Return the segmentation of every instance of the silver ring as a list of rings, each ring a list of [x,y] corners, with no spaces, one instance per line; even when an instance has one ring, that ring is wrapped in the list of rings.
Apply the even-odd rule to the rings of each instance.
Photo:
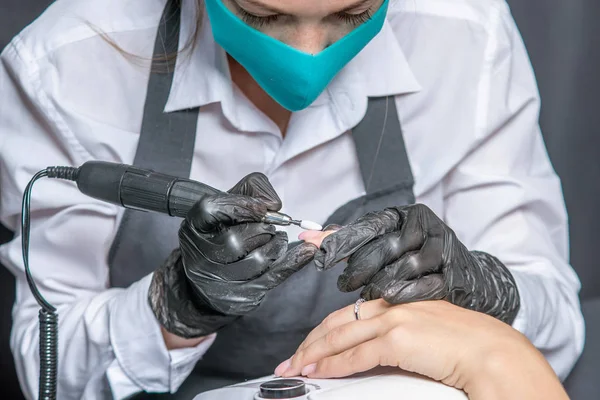
[[[362,303],[366,302],[366,300],[362,298],[360,298],[355,302],[354,309],[355,318],[357,321],[360,320],[360,307],[362,304]]]

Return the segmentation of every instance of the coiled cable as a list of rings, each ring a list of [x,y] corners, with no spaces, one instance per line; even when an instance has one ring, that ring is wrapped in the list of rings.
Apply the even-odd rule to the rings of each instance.
[[[41,309],[39,313],[40,336],[39,343],[40,362],[39,395],[39,399],[48,400],[52,400],[56,399],[57,390],[58,346],[58,314],[55,312],[51,312]]]
[[[23,261],[28,284],[34,297],[41,308],[39,312],[39,344],[40,366],[39,389],[38,400],[56,400],[57,394],[58,350],[58,315],[55,308],[41,295],[32,276],[29,265],[30,223],[30,210],[32,189],[35,182],[44,177],[63,179],[73,181],[77,179],[78,169],[73,167],[50,167],[35,174],[28,184],[25,190],[22,203],[22,211],[21,228]]]

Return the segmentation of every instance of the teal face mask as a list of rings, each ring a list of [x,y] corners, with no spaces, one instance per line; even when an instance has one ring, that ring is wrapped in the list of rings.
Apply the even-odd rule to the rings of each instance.
[[[290,111],[298,111],[306,108],[321,94],[339,71],[363,49],[382,29],[386,16],[389,0],[385,0],[380,8],[370,19],[336,42],[316,55],[309,54],[298,50],[251,27],[245,23],[234,14],[219,0],[205,0],[206,7],[211,24],[215,41],[232,57],[243,66],[262,88],[277,102]]]

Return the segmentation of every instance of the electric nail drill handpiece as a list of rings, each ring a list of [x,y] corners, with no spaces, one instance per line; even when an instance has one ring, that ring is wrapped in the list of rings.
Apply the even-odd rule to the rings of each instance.
[[[79,167],[73,179],[82,193],[97,199],[128,208],[144,211],[160,212],[171,216],[184,218],[195,203],[204,196],[217,194],[221,191],[196,181],[176,177],[129,165],[98,161],[89,161]],[[282,226],[295,225],[308,230],[322,230],[322,226],[314,222],[305,220],[296,220],[285,214],[278,212],[267,212],[263,219],[265,223]]]

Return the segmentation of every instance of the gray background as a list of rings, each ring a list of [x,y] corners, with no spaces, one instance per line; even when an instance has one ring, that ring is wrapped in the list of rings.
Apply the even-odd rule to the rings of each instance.
[[[597,202],[600,198],[600,163],[598,159],[600,112],[600,2],[594,0],[509,0],[516,20],[526,43],[539,83],[542,100],[541,123],[549,153],[555,167],[562,180],[570,219],[571,260],[583,283],[581,295],[587,327],[586,352],[565,384],[572,399],[597,400],[600,390],[600,288],[600,269],[598,265],[596,248],[600,246],[597,235],[600,218]],[[22,399],[15,376],[12,357],[8,345],[11,306],[14,298],[14,279],[4,268],[0,268],[0,373],[0,385],[4,398]],[[46,0],[0,0],[0,49],[4,47],[14,35],[41,13],[50,2]],[[8,240],[10,233],[0,228],[0,242]]]

